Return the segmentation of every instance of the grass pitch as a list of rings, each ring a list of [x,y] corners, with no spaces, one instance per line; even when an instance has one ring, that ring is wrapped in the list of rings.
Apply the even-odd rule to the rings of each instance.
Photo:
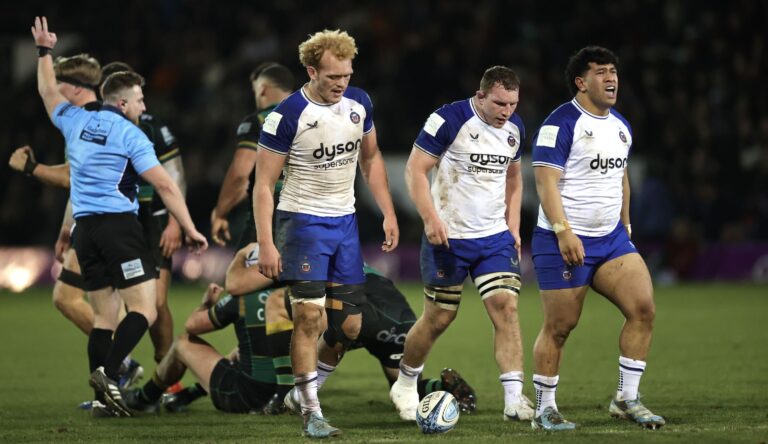
[[[610,418],[606,408],[617,384],[618,334],[622,321],[618,310],[602,298],[590,292],[580,324],[568,340],[563,359],[557,405],[567,418],[579,424],[577,431],[554,434],[531,430],[529,423],[502,422],[503,396],[492,351],[492,329],[476,293],[467,292],[457,320],[436,345],[426,365],[425,376],[435,376],[446,365],[458,369],[478,392],[478,413],[461,417],[455,430],[440,436],[423,436],[414,424],[400,422],[388,398],[388,387],[377,362],[362,349],[348,354],[320,392],[324,414],[344,431],[343,442],[414,442],[419,440],[465,442],[700,442],[768,442],[768,330],[763,323],[768,317],[768,286],[708,284],[665,287],[656,289],[657,316],[652,349],[641,388],[646,406],[667,418],[668,425],[657,432],[645,431],[630,423]],[[21,294],[0,293],[0,442],[284,442],[301,440],[301,421],[295,416],[270,417],[219,413],[206,397],[192,405],[188,413],[120,419],[94,420],[75,406],[93,395],[87,384],[86,337],[52,307],[49,288],[37,288]],[[532,398],[532,346],[542,318],[537,292],[529,285],[521,294],[520,309],[525,348],[526,392]],[[199,304],[202,287],[174,285],[169,298],[178,333],[187,315]],[[153,371],[151,344],[146,336],[133,355],[144,364],[147,375]],[[207,336],[220,350],[229,351],[235,344],[234,334],[227,329]],[[401,285],[417,314],[423,309],[419,285]],[[186,375],[184,385],[193,383],[192,376]]]

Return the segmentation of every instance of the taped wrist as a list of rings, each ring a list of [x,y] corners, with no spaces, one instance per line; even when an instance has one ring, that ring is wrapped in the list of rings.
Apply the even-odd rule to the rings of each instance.
[[[32,156],[28,155],[24,166],[23,172],[28,176],[32,176],[35,169],[38,165],[38,163],[37,162],[33,160]]]
[[[43,57],[50,54],[52,50],[52,48],[40,45],[36,46],[38,53],[38,57]]]

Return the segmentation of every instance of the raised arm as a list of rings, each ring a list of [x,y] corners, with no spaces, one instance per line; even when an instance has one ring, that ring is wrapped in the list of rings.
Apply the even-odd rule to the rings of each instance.
[[[389,188],[386,167],[377,142],[376,129],[372,128],[370,132],[363,136],[359,160],[361,171],[366,182],[384,217],[383,226],[385,237],[382,247],[382,251],[389,252],[395,249],[399,242],[399,229]]]
[[[409,195],[423,221],[425,233],[428,241],[434,245],[444,245],[449,246],[447,230],[436,210],[432,200],[428,175],[429,171],[437,165],[438,158],[427,154],[418,147],[414,146],[407,162],[405,176],[405,180]]]
[[[36,17],[34,25],[31,29],[38,51],[38,67],[37,72],[38,90],[43,101],[48,115],[51,117],[56,106],[63,102],[67,102],[64,96],[59,93],[56,83],[55,73],[53,67],[53,60],[50,53],[56,45],[57,39],[56,34],[49,31],[46,17]]]
[[[545,215],[552,225],[557,238],[561,254],[567,265],[583,265],[585,254],[582,242],[573,232],[567,221],[562,202],[562,198],[558,188],[558,183],[562,175],[561,171],[555,168],[536,166],[534,170],[537,192]]]
[[[279,178],[286,159],[284,155],[276,153],[266,149],[260,148],[257,153],[256,170],[256,181],[254,189],[253,206],[254,216],[260,250],[259,255],[259,270],[265,277],[277,279],[282,269],[282,265],[280,255],[274,243],[272,228],[272,223],[274,208],[274,199],[273,195],[276,182]]]

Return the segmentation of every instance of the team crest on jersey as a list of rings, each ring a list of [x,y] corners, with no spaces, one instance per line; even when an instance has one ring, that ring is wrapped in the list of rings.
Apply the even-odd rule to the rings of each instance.
[[[355,124],[358,124],[360,121],[360,116],[357,112],[353,111],[350,113],[350,117],[351,121]]]
[[[311,270],[311,266],[309,262],[307,261],[306,261],[301,264],[301,270],[306,273],[310,271]]]
[[[515,138],[511,135],[510,135],[507,140],[507,141],[510,146],[514,148],[516,146],[517,142]]]
[[[562,276],[563,280],[568,281],[569,281],[573,278],[572,273],[570,270],[564,270],[562,274]]]
[[[619,131],[619,136],[620,140],[624,143],[627,143],[627,139],[625,134],[624,134],[622,130]]]

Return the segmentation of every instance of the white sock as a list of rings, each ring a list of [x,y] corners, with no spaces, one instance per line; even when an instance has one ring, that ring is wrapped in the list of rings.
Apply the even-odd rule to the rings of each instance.
[[[632,359],[620,356],[619,361],[619,381],[616,396],[616,400],[635,400],[638,396],[638,389],[640,381],[646,366],[646,362]]]
[[[551,407],[555,410],[557,410],[557,406],[555,401],[555,397],[557,386],[559,379],[559,375],[550,377],[534,374],[533,377],[533,382],[536,393],[536,417],[540,416],[547,407]]]
[[[399,367],[399,371],[398,380],[403,385],[409,387],[417,385],[418,378],[424,368],[423,363],[420,367],[413,368],[401,362]]]
[[[499,380],[501,381],[504,391],[504,395],[505,405],[517,404],[519,402],[523,387],[523,379],[524,375],[522,371],[512,371],[500,375]]]
[[[327,378],[332,374],[336,367],[324,363],[318,360],[317,367],[317,389],[319,390],[322,386]]]
[[[302,415],[307,415],[312,412],[317,412],[322,417],[319,400],[317,394],[317,371],[300,376],[294,376],[295,384],[298,393],[302,411]]]

